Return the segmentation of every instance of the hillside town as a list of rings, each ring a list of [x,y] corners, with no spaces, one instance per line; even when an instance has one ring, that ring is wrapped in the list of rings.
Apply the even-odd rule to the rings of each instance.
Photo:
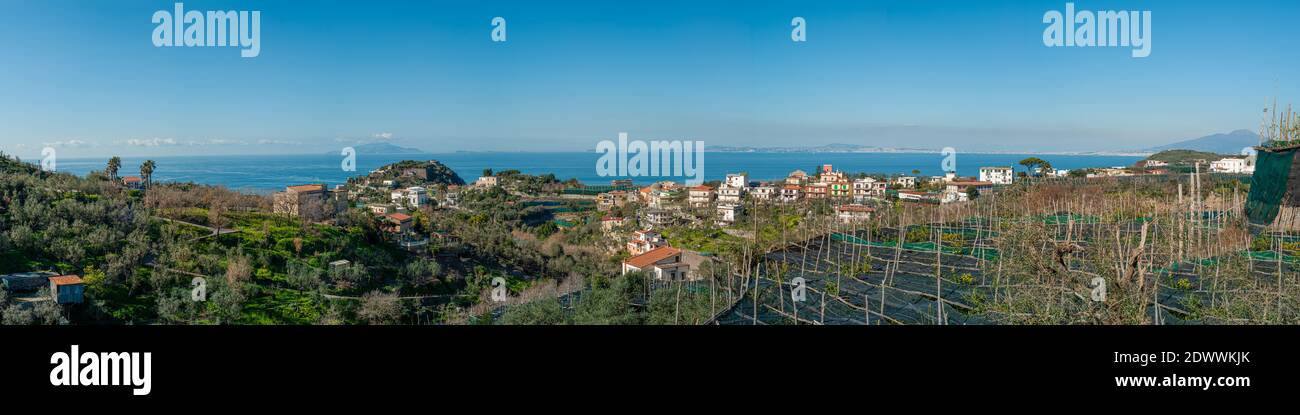
[[[141,174],[114,178],[113,185],[132,199],[151,204],[152,215],[165,221],[211,232],[217,249],[248,249],[233,236],[258,232],[256,226],[280,223],[314,227],[312,235],[331,229],[373,230],[379,250],[398,250],[406,265],[395,267],[361,256],[322,252],[309,258],[303,255],[303,236],[290,237],[290,255],[318,265],[320,271],[306,271],[292,259],[271,262],[256,271],[275,281],[277,273],[310,272],[331,286],[320,299],[347,298],[362,289],[398,292],[469,295],[458,307],[489,307],[474,294],[492,273],[527,288],[550,272],[510,265],[498,254],[490,254],[474,244],[501,242],[474,241],[482,232],[472,228],[491,222],[484,214],[516,223],[500,230],[519,245],[520,231],[543,246],[553,240],[565,247],[550,255],[589,261],[583,268],[622,275],[637,273],[665,283],[705,280],[705,270],[719,265],[720,256],[736,255],[735,243],[753,238],[751,230],[758,225],[752,214],[771,215],[771,208],[821,213],[844,229],[864,228],[879,211],[916,206],[951,206],[990,197],[1019,184],[1058,180],[1153,176],[1185,172],[1248,174],[1253,170],[1253,156],[1165,160],[1157,155],[1129,166],[1055,171],[1049,162],[1033,156],[1020,162],[1020,172],[1013,166],[980,166],[977,176],[884,175],[842,171],[827,163],[810,172],[796,169],[778,180],[755,180],[743,172],[727,173],[721,180],[690,186],[664,180],[637,187],[630,179],[615,179],[607,185],[590,185],[543,176],[524,175],[516,171],[486,171],[469,184],[438,162],[405,161],[385,166],[331,188],[321,183],[289,184],[260,203],[252,196],[239,214],[212,202],[196,205],[169,195],[177,186],[151,183],[151,166],[142,166]],[[27,305],[48,301],[63,305],[82,304],[88,290],[79,269],[98,274],[107,264],[88,263],[83,266],[25,270],[0,276],[4,290]],[[343,275],[390,270],[400,277],[406,273],[401,267],[462,275],[460,282],[430,286],[350,281]],[[229,264],[206,273],[199,267],[165,268],[172,274],[216,277],[244,272]],[[206,215],[186,216],[187,206],[201,206]],[[583,246],[600,250],[578,256]],[[475,275],[474,280],[463,280],[465,272]],[[110,177],[120,168],[110,164]],[[263,208],[269,217],[254,216]],[[612,258],[616,267],[601,264]]]

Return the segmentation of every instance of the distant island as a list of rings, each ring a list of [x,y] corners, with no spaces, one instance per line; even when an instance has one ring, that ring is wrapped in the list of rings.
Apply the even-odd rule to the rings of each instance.
[[[403,147],[385,142],[377,142],[351,146],[357,153],[364,154],[422,154],[426,152],[417,148]],[[335,152],[330,152],[330,154],[335,154]]]
[[[782,147],[723,146],[707,146],[705,150],[711,152],[756,152],[779,153],[846,153],[869,152],[897,152],[906,153],[929,152],[937,152],[939,149],[917,148],[902,148],[869,146],[853,144],[833,143],[818,146]]]

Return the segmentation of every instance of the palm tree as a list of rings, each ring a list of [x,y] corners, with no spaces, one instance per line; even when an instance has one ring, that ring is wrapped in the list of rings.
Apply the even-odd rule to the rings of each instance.
[[[140,167],[140,171],[142,178],[145,182],[147,188],[151,187],[151,178],[152,174],[155,170],[156,164],[153,160],[146,160]]]
[[[108,162],[105,172],[111,180],[116,179],[118,173],[121,166],[121,159],[117,156],[113,156]]]

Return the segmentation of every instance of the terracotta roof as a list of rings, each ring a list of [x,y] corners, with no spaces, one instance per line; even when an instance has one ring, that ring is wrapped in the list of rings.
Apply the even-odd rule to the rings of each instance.
[[[607,216],[603,218],[602,217],[602,221],[621,221],[625,219],[621,217]]]
[[[50,277],[48,281],[52,282],[55,286],[83,284],[82,278],[78,276],[74,275],[64,275],[60,276]]]
[[[799,190],[803,187],[796,185],[786,185],[782,188],[784,189],[793,190]]]
[[[993,184],[992,182],[980,181],[953,181],[948,183],[951,185],[964,186],[992,186]]]
[[[639,269],[643,269],[650,265],[681,253],[680,249],[675,248],[668,246],[661,246],[643,254],[625,260],[624,263]]]
[[[129,183],[140,182],[143,180],[141,177],[135,176],[126,176],[121,178],[124,183]]]
[[[288,191],[300,193],[310,192],[317,191],[324,191],[324,185],[320,184],[306,184],[304,185],[287,186],[286,189]]]
[[[713,189],[712,187],[705,185],[698,185],[700,186],[695,186],[690,188],[690,190],[695,191],[712,191]]]
[[[394,213],[387,215],[387,217],[397,221],[402,222],[410,220],[412,217],[409,215],[401,213]]]

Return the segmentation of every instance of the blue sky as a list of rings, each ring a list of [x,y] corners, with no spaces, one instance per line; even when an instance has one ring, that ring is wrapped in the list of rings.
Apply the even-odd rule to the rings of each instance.
[[[1065,9],[1065,1],[495,1],[273,1],[185,1],[186,10],[261,10],[261,55],[242,59],[237,48],[155,48],[151,41],[153,11],[172,9],[174,1],[0,0],[0,151],[36,155],[44,145],[60,148],[60,156],[284,153],[322,153],[360,142],[385,141],[435,152],[466,150],[576,151],[594,149],[596,142],[626,131],[635,139],[703,140],[710,145],[776,146],[839,143],[937,148],[947,146],[969,151],[1064,151],[1129,150],[1236,129],[1257,129],[1265,99],[1300,100],[1300,55],[1295,54],[1294,19],[1300,12],[1295,1],[1076,1],[1079,10],[1152,10],[1152,56],[1135,60],[1125,48],[1047,48],[1042,43],[1044,11]],[[796,15],[807,19],[808,42],[790,41],[790,19]],[[508,41],[491,43],[491,19],[506,17]]]

